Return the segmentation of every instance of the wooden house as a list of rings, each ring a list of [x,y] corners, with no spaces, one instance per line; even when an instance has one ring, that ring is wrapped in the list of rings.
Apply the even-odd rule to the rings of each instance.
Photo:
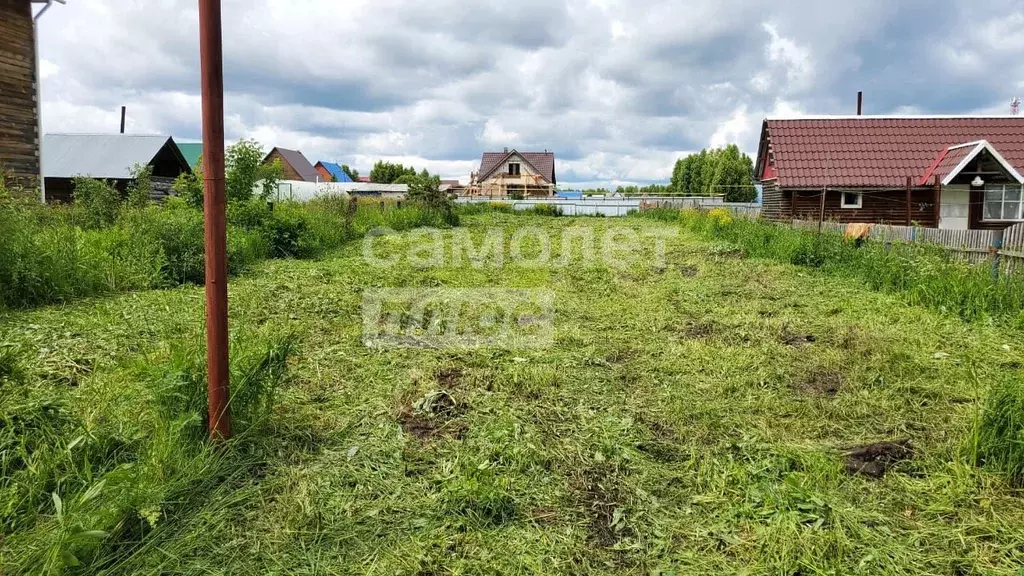
[[[773,220],[820,219],[845,223],[881,223],[949,229],[1002,229],[1024,220],[1024,117],[914,116],[848,116],[836,117],[767,118],[763,123],[754,176],[764,185],[762,216]]]
[[[39,175],[39,155],[38,112],[36,86],[36,47],[31,3],[26,0],[0,0],[0,119],[0,175],[16,184],[30,186],[35,184]]]
[[[321,177],[323,182],[336,182],[343,183],[352,182],[351,177],[336,163],[319,161],[314,167]]]
[[[506,148],[503,152],[488,152],[483,154],[479,172],[473,174],[468,191],[469,195],[501,198],[513,196],[534,197],[554,197],[556,183],[554,152],[520,152]]]
[[[301,152],[277,147],[271,150],[262,163],[268,164],[279,160],[284,172],[284,180],[311,182],[321,182],[325,180],[309,161]]]
[[[132,179],[132,170],[137,165],[149,166],[152,170],[153,196],[157,198],[168,195],[174,181],[180,174],[188,172],[192,169],[171,137],[165,136],[112,134],[46,134],[43,143],[43,167],[45,179],[45,193],[47,202],[70,202],[73,198],[75,177],[87,177],[109,181],[120,191],[125,192]]]

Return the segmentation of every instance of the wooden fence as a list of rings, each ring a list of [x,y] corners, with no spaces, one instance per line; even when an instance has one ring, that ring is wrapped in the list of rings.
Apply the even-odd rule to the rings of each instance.
[[[972,264],[992,261],[994,270],[1001,270],[1008,273],[1018,270],[1024,270],[1024,224],[1018,224],[1001,231],[981,230],[952,230],[875,224],[870,226],[869,238],[873,240],[886,243],[902,242],[911,243],[927,243],[944,248],[952,254]],[[825,222],[821,225],[823,230],[842,234],[846,232],[850,225],[831,222]],[[819,223],[815,221],[794,220],[793,227],[809,230],[818,230]]]

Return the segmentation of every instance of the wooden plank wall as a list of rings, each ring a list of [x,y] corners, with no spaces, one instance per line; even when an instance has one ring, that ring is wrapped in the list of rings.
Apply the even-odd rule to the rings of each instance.
[[[304,180],[295,169],[286,160],[279,152],[276,148],[265,159],[264,164],[271,164],[276,160],[280,160],[284,176],[283,180],[304,181]]]
[[[25,0],[0,0],[0,167],[15,183],[28,186],[34,185],[39,173],[38,147],[38,129],[35,96],[35,52],[33,23],[30,3]]]

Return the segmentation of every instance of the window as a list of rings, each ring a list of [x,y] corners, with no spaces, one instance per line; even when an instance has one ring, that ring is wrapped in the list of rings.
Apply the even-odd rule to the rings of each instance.
[[[520,163],[508,163],[508,175],[519,176],[520,174]]]
[[[1019,220],[1024,219],[1022,212],[1022,186],[1015,184],[1006,185],[990,185],[985,187],[985,198],[983,220]]]
[[[852,192],[842,192],[841,207],[845,209],[858,209],[862,208],[863,202],[863,194]]]

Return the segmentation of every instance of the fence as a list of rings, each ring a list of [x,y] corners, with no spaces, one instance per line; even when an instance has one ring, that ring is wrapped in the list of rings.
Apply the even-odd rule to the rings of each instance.
[[[760,212],[760,206],[756,204],[728,204],[720,197],[586,197],[579,199],[549,198],[528,198],[521,200],[497,200],[485,197],[460,197],[456,201],[461,204],[466,204],[497,201],[509,204],[516,210],[528,210],[540,205],[549,205],[558,207],[565,216],[599,216],[613,217],[626,216],[631,212],[657,208],[670,208],[681,209],[686,208],[707,209],[717,207],[723,207],[752,218],[756,217]]]
[[[992,263],[994,272],[1002,271],[1008,273],[1018,270],[1024,269],[1024,224],[1018,224],[1004,230],[952,230],[875,224],[869,226],[869,239],[887,243],[901,242],[912,243],[927,243],[941,247],[969,263],[976,264],[988,261]],[[824,221],[821,225],[823,230],[844,234],[850,225]],[[813,221],[793,220],[793,226],[801,229],[818,230],[819,222]]]

